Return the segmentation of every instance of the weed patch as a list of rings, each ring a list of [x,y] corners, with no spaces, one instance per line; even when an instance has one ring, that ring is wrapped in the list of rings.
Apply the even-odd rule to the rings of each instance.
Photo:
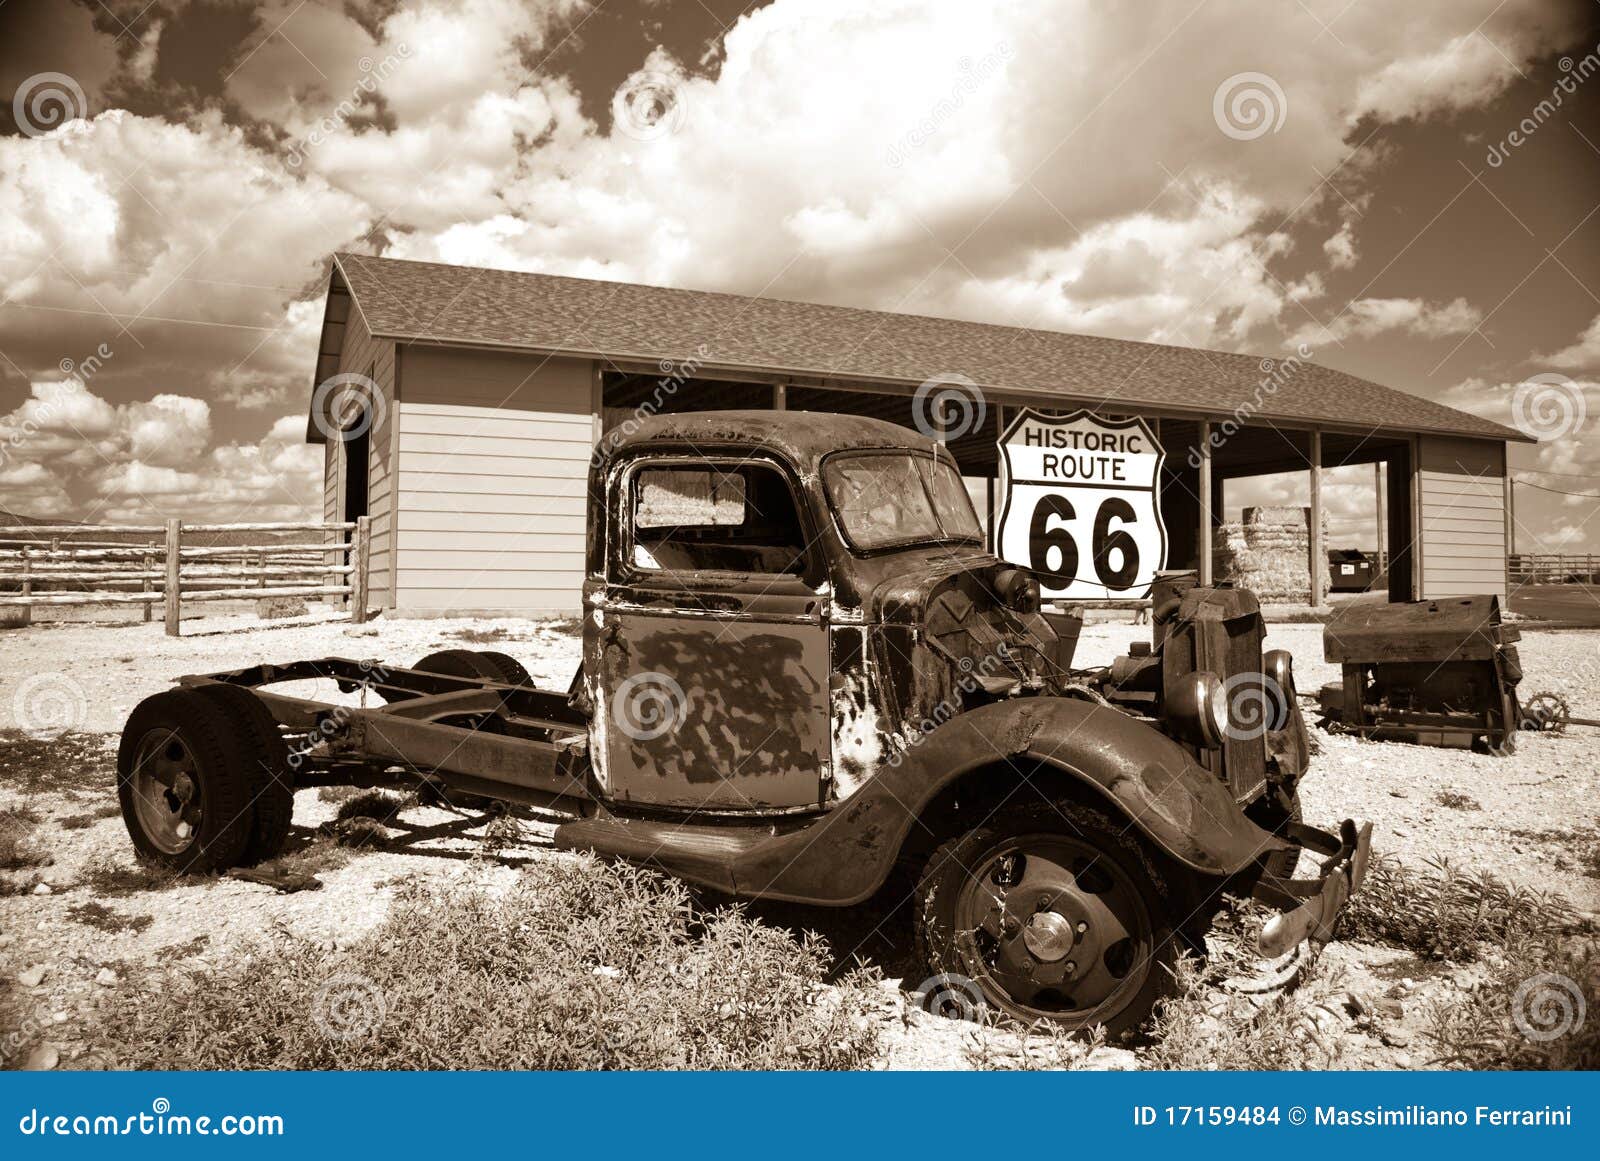
[[[380,789],[372,789],[361,792],[341,802],[336,813],[336,821],[364,818],[387,824],[402,810],[417,803],[414,795],[403,795]]]
[[[57,824],[64,830],[79,830],[86,829],[105,819],[120,815],[120,807],[115,803],[108,803],[85,812],[64,817]]]
[[[1192,957],[1184,954],[1174,966],[1174,992],[1159,1002],[1147,1029],[1153,1041],[1145,1057],[1151,1067],[1168,1070],[1297,1070],[1339,1068],[1343,1057],[1343,1023],[1337,984],[1323,975],[1321,962],[1309,966],[1296,987],[1254,997],[1218,991],[1214,971],[1203,971]]]
[[[60,793],[72,798],[114,798],[116,789],[115,753],[107,748],[108,735],[69,732],[47,740],[33,737],[20,729],[0,730],[0,781],[30,794],[45,792]]]
[[[0,810],[0,870],[17,870],[47,865],[53,860],[47,849],[38,841],[36,833],[40,815],[28,806]]]
[[[1447,1001],[1430,1004],[1425,1035],[1435,1048],[1435,1063],[1475,1070],[1594,1070],[1600,1065],[1600,943],[1547,937],[1514,944],[1489,957],[1487,977]]]
[[[485,628],[467,628],[453,631],[445,634],[445,636],[473,644],[485,644],[508,641],[513,639],[513,634],[502,627],[496,626]]]
[[[139,933],[151,926],[154,918],[147,915],[127,916],[98,902],[93,901],[73,905],[68,911],[68,917],[77,922],[111,934],[119,934],[128,932]]]
[[[95,895],[103,897],[119,897],[171,888],[182,882],[193,883],[207,883],[215,881],[207,877],[184,877],[171,870],[134,858],[124,860],[108,854],[103,854],[91,859],[78,878],[78,882]]]
[[[1411,950],[1423,959],[1467,962],[1480,958],[1485,947],[1507,948],[1523,941],[1584,930],[1586,925],[1569,902],[1560,896],[1519,887],[1488,873],[1477,873],[1456,869],[1445,859],[1428,859],[1425,871],[1415,871],[1390,858],[1380,856],[1373,859],[1363,889],[1352,897],[1343,920],[1351,937],[1385,943]]]
[[[753,920],[739,907],[698,912],[683,884],[640,869],[585,858],[532,865],[503,894],[472,888],[415,887],[397,898],[386,920],[345,950],[335,952],[282,932],[231,969],[209,973],[168,973],[116,998],[102,1026],[113,1059],[140,1068],[586,1069],[611,1068],[852,1068],[868,1063],[876,1054],[875,985],[861,975],[824,987],[830,956],[816,936],[801,939]],[[183,1003],[149,1003],[151,988]]]

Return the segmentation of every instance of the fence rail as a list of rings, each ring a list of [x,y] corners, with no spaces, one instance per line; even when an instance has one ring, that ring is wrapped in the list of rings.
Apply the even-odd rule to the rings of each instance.
[[[155,605],[163,606],[166,634],[178,636],[183,606],[192,602],[297,597],[346,597],[353,622],[367,620],[370,532],[366,516],[353,522],[313,523],[186,524],[174,519],[161,526],[42,525],[0,529],[0,610],[21,608],[24,623],[31,619],[33,607],[100,605],[144,605],[144,620],[151,621]],[[217,536],[248,534],[251,542],[233,545],[214,543]],[[298,537],[292,541],[269,542],[271,535]],[[205,538],[205,543],[185,543],[185,538]]]
[[[1591,584],[1600,582],[1600,554],[1519,553],[1508,556],[1508,569],[1512,583],[1557,583],[1574,582]]]

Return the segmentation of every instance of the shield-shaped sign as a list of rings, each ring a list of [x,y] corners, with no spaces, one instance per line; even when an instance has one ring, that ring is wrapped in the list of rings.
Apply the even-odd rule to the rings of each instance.
[[[1152,581],[1165,564],[1167,539],[1159,504],[1159,480],[1164,451],[1143,419],[1106,420],[1083,410],[1057,417],[1024,408],[1002,435],[999,444],[1005,500],[997,544],[998,556],[1037,571],[1044,596],[1063,600],[1135,599],[1147,596]]]

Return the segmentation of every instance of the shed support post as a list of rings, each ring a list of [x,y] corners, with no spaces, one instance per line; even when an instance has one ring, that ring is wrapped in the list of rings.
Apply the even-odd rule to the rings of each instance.
[[[1386,568],[1386,558],[1387,540],[1385,522],[1384,470],[1382,460],[1373,462],[1377,536],[1377,550],[1374,562],[1375,575],[1378,570]]]
[[[166,550],[164,599],[165,629],[166,636],[180,636],[181,603],[180,562],[181,522],[177,519],[169,519],[166,523],[165,546]]]
[[[1214,517],[1212,501],[1212,485],[1213,473],[1211,439],[1211,426],[1209,421],[1201,421],[1198,426],[1199,473],[1198,490],[1199,516],[1198,557],[1199,584],[1207,587],[1213,584],[1213,529]]]
[[[352,567],[350,578],[350,612],[352,621],[358,624],[365,623],[368,618],[368,573],[370,554],[370,537],[369,516],[359,516],[353,531],[349,563]]]
[[[1326,555],[1322,527],[1322,443],[1320,430],[1313,430],[1310,434],[1310,496],[1308,537],[1309,553],[1309,605],[1314,608],[1320,605],[1324,592],[1323,578],[1326,567]]]
[[[772,386],[772,409],[776,411],[785,411],[787,407],[786,384],[779,383]]]

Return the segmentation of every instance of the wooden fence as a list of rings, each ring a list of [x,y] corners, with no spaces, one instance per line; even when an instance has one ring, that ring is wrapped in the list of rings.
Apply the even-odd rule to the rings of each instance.
[[[1512,583],[1561,583],[1572,582],[1589,584],[1600,583],[1600,554],[1546,554],[1518,553],[1508,557],[1508,571]]]
[[[370,543],[368,520],[365,516],[352,523],[302,523],[185,524],[177,520],[150,526],[22,526],[0,530],[0,611],[20,607],[26,622],[36,606],[143,605],[144,620],[151,621],[156,604],[163,608],[167,635],[178,636],[183,605],[192,602],[301,597],[346,597],[353,622],[366,621]]]

